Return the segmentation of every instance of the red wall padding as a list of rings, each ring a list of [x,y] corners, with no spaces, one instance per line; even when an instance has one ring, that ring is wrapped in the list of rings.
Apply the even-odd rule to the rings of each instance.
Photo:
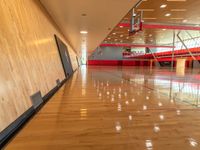
[[[90,65],[98,65],[113,66],[150,66],[150,62],[148,61],[143,61],[127,60],[88,60],[87,64]]]
[[[169,57],[163,58],[158,58],[158,61],[171,61],[172,57],[172,51],[169,51],[165,52],[161,52],[155,53],[156,58],[157,57],[162,56],[167,56]],[[128,58],[146,59],[154,59],[154,58],[152,54],[146,54],[144,55],[134,56]],[[176,58],[176,55],[182,55],[189,54],[188,50],[186,50],[182,49],[184,50],[178,50],[174,51],[174,54]],[[195,53],[198,54],[200,53],[200,47],[196,48],[191,48],[190,50],[194,55]],[[194,57],[198,60],[200,60],[200,56],[196,56]],[[127,56],[129,54],[127,53],[123,53],[123,56]],[[192,57],[187,57],[188,60],[192,60]]]
[[[128,60],[88,60],[87,64],[90,65],[99,65],[116,66],[150,66],[150,61]],[[158,58],[157,60],[160,62],[168,61],[172,61],[171,55],[172,57],[172,51],[167,51],[169,52],[161,52],[155,53],[156,58],[157,57],[162,56],[168,56],[164,58]],[[144,54],[146,55],[134,56],[129,57],[129,59],[132,58],[142,59],[146,59],[153,60],[154,58],[152,54]],[[189,52],[188,51],[183,49],[184,50],[178,50],[174,51],[175,57],[174,66],[176,66],[176,55],[180,55],[180,54],[184,55],[185,54],[189,54]],[[196,48],[192,48],[189,50],[193,53],[200,53],[200,47]],[[186,67],[190,67],[191,61],[193,60],[192,57],[187,57],[186,66]],[[195,56],[196,60],[200,60],[200,56]],[[127,54],[127,53],[123,53],[124,56],[129,54]],[[153,63],[153,67],[155,65],[154,61]]]
[[[113,66],[121,65],[121,64],[120,60],[88,60],[87,64],[90,65],[100,65]]]
[[[90,65],[95,65],[110,66],[150,66],[150,61],[143,61],[127,60],[88,60],[87,64]],[[190,63],[191,63],[190,61],[186,61],[186,67],[190,67]],[[176,65],[176,61],[174,61],[174,68]],[[154,61],[152,65],[155,66],[155,65]],[[165,61],[170,61],[166,59]],[[164,61],[163,59],[162,61]]]
[[[122,61],[122,65],[125,66],[136,66],[136,61]]]

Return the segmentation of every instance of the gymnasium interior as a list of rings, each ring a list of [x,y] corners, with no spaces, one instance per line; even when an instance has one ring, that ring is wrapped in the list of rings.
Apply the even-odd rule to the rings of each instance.
[[[63,0],[0,0],[0,81],[0,149],[4,150],[200,150],[200,13],[200,0]]]

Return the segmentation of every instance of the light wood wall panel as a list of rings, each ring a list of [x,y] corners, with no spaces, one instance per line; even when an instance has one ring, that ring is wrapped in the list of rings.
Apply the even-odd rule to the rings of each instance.
[[[59,37],[68,45],[74,70],[77,66],[75,57],[76,55],[73,50],[69,46],[60,31],[52,20],[38,1],[34,0],[0,0],[0,21],[1,19],[0,28],[0,132],[4,129],[22,114],[31,107],[30,95],[31,95],[40,90],[43,96],[56,86],[56,79],[64,80],[64,73],[54,37],[54,33]]]

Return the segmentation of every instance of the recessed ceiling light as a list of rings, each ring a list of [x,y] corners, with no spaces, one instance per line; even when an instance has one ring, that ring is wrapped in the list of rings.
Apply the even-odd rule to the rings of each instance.
[[[172,12],[184,12],[188,10],[185,9],[171,9]]]
[[[156,20],[158,18],[143,18],[143,20]]]
[[[178,17],[176,18],[171,18],[169,19],[176,20],[182,20],[184,18],[179,17],[181,18]]]
[[[162,29],[164,31],[167,29]]]
[[[120,35],[120,37],[123,37],[123,35]]]
[[[142,12],[147,11],[155,11],[155,9],[137,9],[137,11],[144,11]]]
[[[153,149],[153,145],[151,140],[146,140],[146,147],[148,150]]]
[[[87,31],[80,31],[81,34],[87,34],[89,32]]]
[[[165,4],[163,4],[159,7],[162,8],[166,8],[168,6]]]
[[[111,33],[114,35],[116,35],[116,33]]]
[[[167,17],[172,16],[170,15],[172,14],[168,13],[164,15]]]
[[[186,20],[181,21],[184,23],[185,23],[189,20],[184,19]]]
[[[134,17],[138,14],[134,13],[133,13],[132,17],[133,15]]]
[[[123,28],[123,26],[120,26],[120,28]]]

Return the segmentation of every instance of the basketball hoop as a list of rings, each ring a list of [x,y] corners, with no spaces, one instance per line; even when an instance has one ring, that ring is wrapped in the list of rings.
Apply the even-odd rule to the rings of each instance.
[[[135,13],[135,12],[134,8],[132,12],[131,25],[130,34],[135,34],[137,32],[142,31],[142,12],[138,13]]]

